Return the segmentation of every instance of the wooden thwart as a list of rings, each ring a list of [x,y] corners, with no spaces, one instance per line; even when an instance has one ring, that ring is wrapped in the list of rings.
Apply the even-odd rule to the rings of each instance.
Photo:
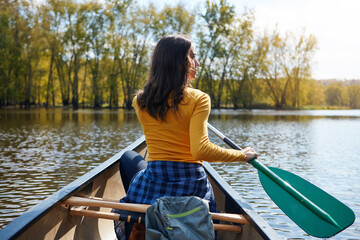
[[[89,210],[81,209],[77,209],[71,208],[70,211],[70,215],[83,216],[91,217],[95,218],[99,218],[112,220],[119,221],[120,217],[120,214],[114,213],[104,212]],[[126,216],[127,222],[131,222],[131,215],[128,215]],[[141,217],[139,217],[135,222],[141,223]]]
[[[95,199],[79,197],[73,196],[63,202],[63,204],[71,206],[78,206],[99,207],[119,209],[129,211],[135,212],[146,213],[147,208],[152,205],[141,204],[127,203],[121,203],[117,201],[111,200]],[[70,208],[70,215],[82,216],[114,220],[118,221],[120,218],[120,214],[81,209]],[[217,220],[243,224],[249,224],[248,220],[244,216],[240,214],[222,213],[218,213],[210,212],[211,216],[213,220]],[[214,224],[214,229],[218,231],[228,231],[241,232],[241,226],[222,224]],[[131,215],[125,217],[129,223],[131,219]],[[135,221],[141,223],[141,217]]]
[[[100,200],[73,196],[63,202],[63,204],[74,206],[80,206],[101,207],[112,208],[130,211],[146,213],[146,209],[152,205],[141,204],[127,203],[122,203],[112,200]],[[217,220],[230,222],[244,224],[249,224],[248,220],[244,216],[240,214],[222,213],[216,213],[210,212],[211,216],[213,220]]]
[[[120,214],[114,213],[101,212],[97,211],[80,209],[71,209],[70,212],[71,215],[82,216],[97,218],[107,219],[112,220],[119,220],[120,216]],[[224,224],[214,224],[214,229],[217,231],[226,231],[241,232],[242,228],[240,226]],[[139,224],[141,222],[141,218],[139,218],[138,220]],[[129,214],[128,218],[129,222],[131,217]]]

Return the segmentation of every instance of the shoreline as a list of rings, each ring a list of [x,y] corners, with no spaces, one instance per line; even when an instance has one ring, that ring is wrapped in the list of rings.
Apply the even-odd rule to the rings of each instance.
[[[356,110],[356,108],[351,108],[348,106],[315,106],[311,105],[299,107],[292,107],[288,106],[282,107],[280,108],[268,105],[257,105],[251,108],[236,108],[236,109],[232,107],[222,107],[218,108],[212,107],[212,110],[251,110],[276,110],[280,111],[285,110],[285,111],[294,110],[294,111],[301,110]],[[88,107],[80,107],[76,109],[70,106],[60,106],[48,107],[48,108],[41,106],[34,106],[30,108],[26,108],[22,107],[19,105],[12,105],[14,106],[10,106],[0,107],[0,110],[25,110],[23,111],[30,110],[42,109],[47,110],[57,109],[72,110],[83,110],[87,109],[94,110],[106,110],[104,109],[113,110],[117,110],[121,109],[126,110],[134,110],[134,108],[129,109],[125,107],[114,107],[110,108],[106,106],[100,108]]]

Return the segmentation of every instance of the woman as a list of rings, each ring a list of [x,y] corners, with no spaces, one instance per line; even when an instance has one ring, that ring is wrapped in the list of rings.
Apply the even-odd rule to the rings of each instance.
[[[252,148],[246,148],[241,151],[222,148],[210,142],[208,137],[207,122],[210,111],[211,105],[209,96],[199,90],[190,87],[190,82],[196,78],[196,67],[200,65],[196,59],[194,47],[188,37],[181,35],[168,35],[161,38],[155,47],[152,57],[149,78],[143,90],[139,91],[133,100],[133,104],[145,135],[148,149],[148,164],[145,171],[139,172],[133,179],[126,196],[120,201],[136,203],[153,204],[158,197],[165,196],[197,196],[209,201],[211,212],[216,210],[213,192],[202,165],[202,161],[217,162],[249,161],[258,156]]]

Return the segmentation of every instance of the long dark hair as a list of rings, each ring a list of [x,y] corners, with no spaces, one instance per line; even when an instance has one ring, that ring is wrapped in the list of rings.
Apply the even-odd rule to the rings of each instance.
[[[154,49],[151,61],[149,76],[147,81],[143,89],[137,93],[137,102],[141,110],[146,110],[153,118],[157,119],[159,118],[163,121],[165,121],[165,116],[169,109],[173,109],[174,113],[178,112],[178,106],[184,98],[184,90],[188,83],[187,77],[189,68],[188,54],[192,44],[190,38],[178,34],[176,35],[167,35],[160,39]],[[170,94],[172,99],[169,100]]]

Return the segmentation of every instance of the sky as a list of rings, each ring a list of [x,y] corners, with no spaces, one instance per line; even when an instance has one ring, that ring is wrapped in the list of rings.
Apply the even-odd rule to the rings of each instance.
[[[343,80],[360,79],[360,0],[227,0],[236,7],[236,11],[240,14],[245,8],[254,10],[255,14],[255,27],[258,32],[262,32],[266,28],[273,31],[277,25],[280,32],[284,33],[287,31],[298,33],[305,29],[306,34],[313,34],[317,39],[319,48],[314,57],[312,75],[315,79],[332,79],[334,78]],[[160,0],[137,0],[141,4],[147,4],[151,2],[160,8],[167,4],[175,4],[180,1]],[[191,9],[197,8],[202,6],[205,0],[180,0]]]

